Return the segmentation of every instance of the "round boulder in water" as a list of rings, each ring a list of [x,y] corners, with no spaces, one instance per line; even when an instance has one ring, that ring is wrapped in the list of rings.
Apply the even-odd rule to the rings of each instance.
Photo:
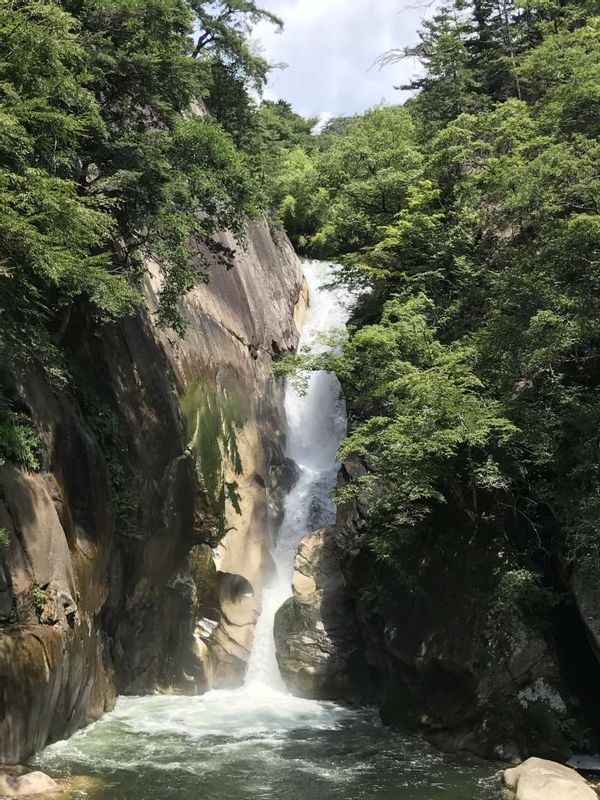
[[[17,767],[0,769],[0,796],[5,797],[25,797],[38,795],[58,791],[59,787],[55,781],[43,772],[39,771],[34,771],[28,772],[25,768]]]
[[[504,782],[513,800],[568,800],[597,800],[597,794],[582,777],[574,770],[561,764],[538,758],[530,758],[517,767],[509,769],[504,772]]]

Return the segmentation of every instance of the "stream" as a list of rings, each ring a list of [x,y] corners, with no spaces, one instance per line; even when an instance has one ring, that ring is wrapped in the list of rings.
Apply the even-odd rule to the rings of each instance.
[[[273,637],[273,615],[290,593],[293,556],[300,539],[310,531],[335,521],[335,509],[331,496],[337,473],[336,451],[346,429],[345,410],[335,377],[323,371],[310,375],[306,393],[298,394],[291,384],[286,388],[287,454],[302,468],[299,480],[286,498],[283,520],[275,548],[276,576],[263,595],[263,608],[243,688],[231,691],[212,691],[197,698],[161,695],[120,698],[114,711],[67,740],[52,744],[36,757],[35,764],[57,776],[81,775],[96,779],[84,793],[98,800],[239,800],[247,798],[282,800],[354,800],[373,798],[395,800],[499,800],[502,791],[495,766],[443,755],[422,741],[383,727],[375,711],[343,708],[335,704],[297,698],[287,693],[277,667]],[[325,346],[314,339],[317,334],[343,327],[349,314],[350,298],[339,290],[332,291],[324,288],[331,276],[329,265],[314,261],[304,263],[311,299],[300,345]]]

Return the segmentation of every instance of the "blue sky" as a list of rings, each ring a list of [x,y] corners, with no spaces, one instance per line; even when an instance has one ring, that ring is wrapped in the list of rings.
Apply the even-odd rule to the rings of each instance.
[[[255,30],[254,36],[260,43],[264,54],[271,63],[286,62],[287,68],[272,73],[266,95],[270,99],[283,98],[291,102],[296,111],[307,116],[353,114],[382,102],[398,103],[407,95],[393,87],[403,83],[418,71],[418,64],[412,59],[380,71],[376,68],[369,69],[378,56],[393,47],[401,47],[415,42],[422,10],[406,7],[401,0],[264,0],[259,4],[283,18],[285,25],[284,33],[277,33],[263,22]]]

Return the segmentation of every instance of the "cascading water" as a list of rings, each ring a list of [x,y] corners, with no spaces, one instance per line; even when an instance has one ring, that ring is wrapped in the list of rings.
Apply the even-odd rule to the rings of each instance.
[[[254,647],[248,666],[245,686],[251,690],[263,686],[285,691],[276,661],[273,628],[276,611],[290,594],[294,552],[304,535],[335,520],[335,507],[330,494],[335,485],[338,467],[336,460],[337,448],[346,431],[345,405],[340,395],[340,386],[334,375],[320,370],[308,376],[306,389],[300,393],[289,380],[285,397],[287,425],[287,454],[300,468],[300,478],[286,497],[283,518],[274,554],[277,575],[264,592],[262,613],[256,627]],[[319,262],[306,262],[305,267],[310,303],[300,342],[300,348],[309,347],[314,352],[326,346],[319,339],[319,335],[343,328],[349,315],[350,295],[325,288],[332,277],[331,269]]]
[[[490,766],[467,764],[438,753],[421,741],[384,728],[372,710],[348,710],[334,704],[298,698],[286,692],[277,667],[273,638],[273,620],[277,609],[289,595],[294,551],[303,535],[334,520],[335,510],[330,494],[336,479],[336,449],[347,425],[336,379],[325,372],[311,375],[306,394],[299,394],[289,385],[285,396],[288,424],[287,453],[301,468],[300,478],[287,497],[275,553],[277,576],[265,592],[244,688],[233,691],[213,691],[199,697],[155,696],[120,698],[114,712],[65,741],[54,744],[37,756],[36,764],[58,776],[81,775],[94,779],[83,794],[96,800],[188,800],[199,795],[206,800],[302,800],[314,796],[326,800],[364,800],[375,797],[392,800],[493,800],[500,797],[497,779]],[[311,302],[301,344],[313,344],[316,334],[343,327],[348,313],[348,297],[323,288],[332,273],[329,266],[311,261],[305,267]]]

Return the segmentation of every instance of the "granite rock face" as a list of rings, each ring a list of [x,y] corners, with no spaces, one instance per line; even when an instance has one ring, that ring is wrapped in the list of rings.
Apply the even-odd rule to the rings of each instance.
[[[30,474],[9,463],[0,466],[0,566],[0,762],[18,763],[49,742],[61,738],[95,719],[114,704],[116,693],[139,693],[159,688],[188,692],[240,680],[260,603],[261,586],[270,569],[271,521],[280,511],[284,465],[281,394],[272,378],[271,359],[297,345],[296,317],[302,304],[302,267],[284,235],[261,223],[249,231],[247,247],[229,271],[215,263],[209,283],[192,292],[181,307],[190,327],[183,341],[157,331],[152,322],[161,285],[157,275],[147,282],[147,309],[114,325],[99,324],[84,305],[73,309],[62,343],[73,379],[71,390],[53,384],[28,364],[12,376],[11,400],[30,417],[41,442],[39,471]],[[199,548],[211,556],[191,564]]]
[[[293,594],[277,612],[274,631],[278,663],[283,678],[291,692],[305,697],[347,700],[356,695],[364,667],[358,645],[359,641],[352,602],[338,560],[335,547],[335,529],[331,527],[317,530],[302,540],[294,560]]]

